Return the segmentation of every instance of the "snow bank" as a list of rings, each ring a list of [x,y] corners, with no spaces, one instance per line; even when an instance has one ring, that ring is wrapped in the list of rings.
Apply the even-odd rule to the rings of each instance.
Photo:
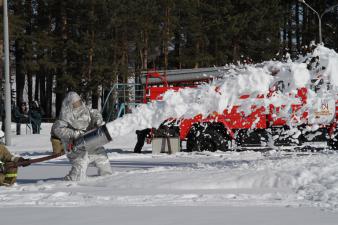
[[[89,177],[86,181],[76,182],[65,182],[61,180],[68,168],[59,167],[68,161],[66,158],[30,166],[19,172],[18,184],[10,188],[0,188],[0,207],[16,206],[51,207],[125,206],[279,206],[308,207],[319,207],[338,212],[338,154],[312,154],[304,156],[286,155],[276,152],[266,154],[250,152],[228,152],[182,153],[175,155],[162,155],[145,157],[137,154],[118,158],[115,154],[109,157],[114,171],[113,175],[105,177]],[[46,180],[40,179],[47,176]]]
[[[265,106],[266,107],[270,104],[277,106],[285,105],[284,112],[288,112],[293,102],[290,101],[290,93],[296,95],[297,89],[305,86],[309,87],[312,79],[316,79],[320,78],[329,80],[336,90],[338,86],[338,53],[323,46],[319,45],[313,52],[293,62],[289,60],[288,62],[270,61],[255,65],[248,65],[244,67],[232,67],[224,74],[222,79],[216,80],[210,84],[205,84],[193,89],[189,88],[183,89],[177,92],[169,91],[164,94],[163,100],[149,103],[136,108],[132,114],[129,114],[106,125],[113,138],[133,131],[137,129],[142,129],[150,127],[158,127],[165,119],[172,118],[190,118],[199,114],[206,116],[215,111],[219,113],[223,113],[224,109],[230,109],[239,102],[239,97],[244,94],[248,94],[252,97],[246,100],[241,100],[241,110],[246,114],[250,113],[252,104]],[[284,92],[270,98],[258,101],[256,97],[259,93],[267,95],[274,85],[282,81],[284,84]],[[307,107],[312,108],[319,94],[309,91],[308,96]],[[298,99],[294,97],[294,102]]]
[[[338,210],[338,163],[336,159],[329,158],[325,164],[317,163],[312,164],[305,170],[301,171],[301,176],[305,181],[297,189],[297,194],[299,198],[303,198],[311,201],[313,205],[323,208]]]

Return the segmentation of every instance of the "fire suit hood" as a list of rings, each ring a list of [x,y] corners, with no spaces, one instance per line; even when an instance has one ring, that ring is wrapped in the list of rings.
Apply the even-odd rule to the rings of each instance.
[[[88,127],[90,123],[91,118],[90,117],[90,111],[82,101],[80,96],[75,92],[69,92],[63,100],[60,114],[59,119],[64,121],[68,123],[72,128],[79,130],[86,130]],[[72,104],[80,100],[82,105],[76,108]]]

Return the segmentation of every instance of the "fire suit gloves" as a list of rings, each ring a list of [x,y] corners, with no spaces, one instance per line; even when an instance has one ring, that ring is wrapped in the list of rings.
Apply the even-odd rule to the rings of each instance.
[[[14,161],[20,164],[24,167],[29,166],[31,164],[29,159],[26,159],[22,157],[17,157]]]
[[[103,125],[104,125],[105,121],[104,123],[102,115],[98,110],[94,109],[93,109],[90,111],[90,115],[92,120],[91,122],[94,126],[99,127]]]
[[[84,134],[86,132],[82,130],[75,130],[74,133],[74,139],[75,139]]]

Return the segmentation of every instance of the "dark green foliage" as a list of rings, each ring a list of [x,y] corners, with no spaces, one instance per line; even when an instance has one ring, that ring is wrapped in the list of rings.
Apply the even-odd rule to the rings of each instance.
[[[28,82],[29,100],[39,100],[48,118],[52,116],[52,93],[56,94],[56,110],[58,111],[64,94],[71,89],[80,92],[87,101],[91,100],[94,107],[98,105],[99,87],[106,88],[117,82],[126,82],[130,74],[136,74],[136,79],[141,71],[152,68],[167,69],[221,66],[230,63],[237,63],[249,58],[253,63],[274,58],[277,53],[291,52],[294,57],[301,51],[303,45],[307,45],[313,40],[318,40],[318,19],[313,13],[296,0],[150,0],[74,0],[70,1],[48,0],[9,0],[10,16],[10,29],[11,51],[15,55],[12,67],[16,75],[16,93],[18,102],[22,101],[25,78]],[[338,8],[323,17],[323,38],[327,46],[338,50]],[[337,4],[337,0],[307,0],[307,2],[321,13],[331,6]],[[2,38],[2,22],[0,34]]]

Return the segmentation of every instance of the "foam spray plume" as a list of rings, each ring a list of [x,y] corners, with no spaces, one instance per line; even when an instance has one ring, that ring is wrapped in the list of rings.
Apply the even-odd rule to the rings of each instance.
[[[309,86],[312,79],[318,78],[318,74],[330,82],[336,93],[338,88],[338,55],[335,51],[320,45],[315,48],[313,52],[301,57],[294,61],[289,60],[285,62],[277,61],[268,61],[260,64],[241,66],[243,67],[230,66],[221,79],[216,79],[209,84],[203,84],[194,88],[185,88],[178,91],[169,90],[163,94],[163,100],[150,102],[139,106],[133,110],[133,112],[106,124],[99,128],[88,132],[76,140],[75,146],[84,149],[101,146],[121,136],[135,131],[153,127],[156,128],[168,118],[176,118],[181,119],[188,118],[192,118],[197,115],[207,116],[214,112],[222,113],[226,109],[230,109],[238,103],[240,96],[248,94],[251,96],[256,96],[262,93],[267,93],[276,82],[282,81],[288,84],[286,94],[277,98],[266,98],[258,103],[256,98],[248,98],[246,104],[241,104],[241,110],[246,114],[250,113],[251,105],[256,104],[260,104],[267,108],[271,104],[278,106],[286,105],[285,111],[288,111],[291,106],[289,93],[295,93],[298,88]],[[308,101],[306,106],[310,111],[314,101],[320,97],[309,89]]]

